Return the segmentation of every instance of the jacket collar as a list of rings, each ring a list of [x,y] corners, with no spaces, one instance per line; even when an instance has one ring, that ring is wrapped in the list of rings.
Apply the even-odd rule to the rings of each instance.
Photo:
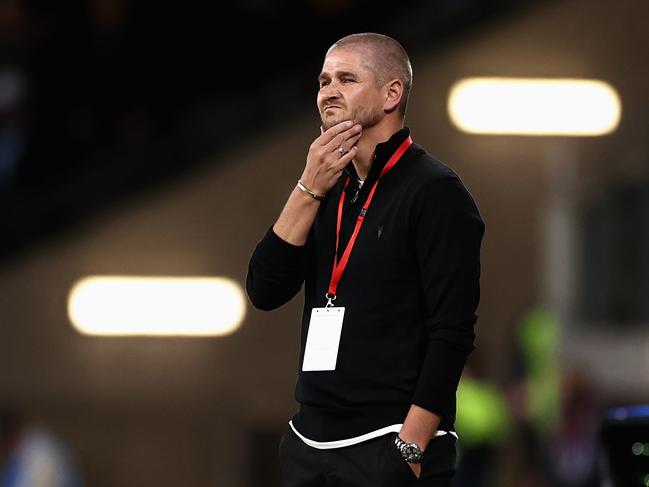
[[[377,144],[374,153],[374,159],[367,177],[366,181],[377,179],[384,166],[386,165],[389,159],[399,147],[404,140],[410,135],[410,130],[407,126],[394,133],[387,141]],[[350,162],[346,167],[346,171],[351,177],[357,181],[360,180],[352,162]]]

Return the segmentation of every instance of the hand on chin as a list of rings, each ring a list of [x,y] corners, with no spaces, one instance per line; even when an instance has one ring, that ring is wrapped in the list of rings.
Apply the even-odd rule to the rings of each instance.
[[[324,131],[342,122],[349,120],[344,114],[340,113],[336,113],[335,115],[326,115],[322,117],[322,124]]]

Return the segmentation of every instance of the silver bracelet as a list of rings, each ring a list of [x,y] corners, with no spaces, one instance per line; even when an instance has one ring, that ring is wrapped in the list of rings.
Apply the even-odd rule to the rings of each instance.
[[[325,199],[325,195],[321,195],[317,194],[310,190],[305,186],[303,184],[299,179],[297,183],[298,188],[316,200],[321,201]]]

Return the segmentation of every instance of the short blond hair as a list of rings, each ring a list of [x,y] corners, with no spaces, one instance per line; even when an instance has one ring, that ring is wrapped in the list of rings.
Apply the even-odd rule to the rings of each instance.
[[[404,119],[411,87],[413,76],[411,63],[407,53],[400,43],[391,37],[381,34],[368,32],[352,34],[342,38],[333,44],[326,53],[328,54],[336,48],[362,48],[368,56],[368,67],[375,75],[378,86],[396,78],[403,82],[404,91],[399,106],[399,112],[402,119]]]

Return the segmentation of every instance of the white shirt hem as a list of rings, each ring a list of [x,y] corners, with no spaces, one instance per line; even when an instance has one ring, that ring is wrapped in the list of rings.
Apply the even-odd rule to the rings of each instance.
[[[319,449],[332,449],[345,447],[353,445],[379,437],[392,432],[399,432],[403,424],[395,424],[378,429],[362,435],[350,438],[325,442],[320,442],[307,438],[297,431],[291,420],[289,424],[296,435],[307,445]],[[458,438],[457,432],[451,431],[437,430],[432,437],[444,436],[442,435],[450,434],[457,438]]]

